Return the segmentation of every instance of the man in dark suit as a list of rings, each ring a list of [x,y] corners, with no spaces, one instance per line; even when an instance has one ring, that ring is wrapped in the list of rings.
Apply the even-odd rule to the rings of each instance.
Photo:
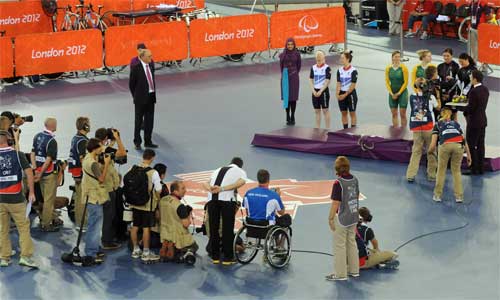
[[[154,111],[156,100],[156,91],[154,71],[154,65],[152,62],[152,54],[150,50],[144,48],[139,55],[139,62],[131,67],[129,83],[129,88],[133,98],[133,102],[135,106],[135,116],[134,139],[134,143],[137,150],[141,150],[142,139],[140,134],[141,126],[144,120],[144,144],[146,148],[156,148],[159,146],[152,143],[152,135],[154,120]]]
[[[485,155],[485,131],[487,124],[486,110],[489,96],[489,90],[482,84],[483,78],[483,74],[477,70],[473,70],[471,76],[471,83],[473,87],[468,94],[468,104],[464,111],[464,115],[467,120],[466,139],[469,146],[472,158],[472,164],[470,170],[463,173],[467,175],[473,174],[471,175],[483,174],[483,163]]]

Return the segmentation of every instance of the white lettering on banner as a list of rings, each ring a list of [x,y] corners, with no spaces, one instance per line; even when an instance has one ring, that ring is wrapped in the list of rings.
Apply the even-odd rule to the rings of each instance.
[[[24,24],[29,23],[35,23],[40,21],[40,19],[41,15],[37,13],[35,14],[31,14],[23,15],[20,17],[13,17],[9,16],[3,19],[0,19],[0,25],[12,25],[24,23]]]
[[[489,45],[491,49],[499,49],[500,47],[500,41],[496,42],[492,40],[491,39]]]
[[[319,28],[319,23],[315,18],[310,15],[304,15],[300,20],[298,25],[304,32],[308,33]]]
[[[177,7],[182,8],[180,9],[184,9],[189,8],[194,6],[194,3],[190,0],[178,0],[177,3]]]
[[[216,34],[211,34],[205,33],[205,42],[222,41],[224,40],[239,39],[253,38],[255,30],[253,29],[243,29],[239,30],[239,28],[236,33],[232,32],[227,34],[224,30],[222,33]]]
[[[18,176],[17,175],[14,175],[10,176],[0,177],[0,182],[13,182],[18,180]]]
[[[66,50],[62,49],[56,49],[52,48],[48,50],[44,50],[40,51],[32,49],[32,59],[47,58],[65,56],[84,55],[86,52],[87,45],[75,45],[73,46],[68,46],[67,45]]]

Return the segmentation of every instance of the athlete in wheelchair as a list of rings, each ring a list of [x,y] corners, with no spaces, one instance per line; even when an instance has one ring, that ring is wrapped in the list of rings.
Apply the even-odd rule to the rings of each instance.
[[[243,206],[247,212],[247,216],[242,227],[238,232],[235,237],[233,245],[234,254],[237,261],[243,264],[248,264],[254,259],[259,250],[264,250],[264,260],[270,264],[273,268],[282,268],[287,265],[291,257],[291,238],[292,234],[291,223],[291,216],[285,213],[285,208],[281,199],[279,189],[269,189],[270,175],[267,170],[259,170],[257,176],[259,186],[248,191],[244,197]],[[243,241],[243,246],[244,250],[241,250],[241,241]]]

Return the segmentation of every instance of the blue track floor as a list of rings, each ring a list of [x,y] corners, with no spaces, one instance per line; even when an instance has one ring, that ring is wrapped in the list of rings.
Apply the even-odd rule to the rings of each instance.
[[[110,253],[104,265],[89,269],[63,265],[59,258],[62,252],[71,250],[76,239],[72,225],[67,218],[64,229],[60,233],[44,234],[33,228],[37,257],[42,267],[37,271],[27,271],[16,265],[0,270],[0,294],[2,299],[302,299],[499,299],[499,188],[500,178],[499,173],[489,173],[482,177],[463,177],[466,204],[458,206],[453,200],[449,173],[442,204],[432,202],[433,185],[426,181],[422,168],[415,184],[410,185],[405,182],[406,165],[390,162],[352,159],[353,173],[359,178],[361,191],[369,198],[362,203],[371,209],[374,216],[373,227],[382,249],[395,249],[413,237],[434,231],[468,225],[465,229],[429,236],[406,245],[398,251],[401,263],[399,271],[363,271],[360,278],[339,283],[326,282],[323,277],[333,271],[333,257],[316,254],[294,253],[289,268],[277,271],[263,264],[260,255],[250,265],[225,268],[211,265],[204,253],[205,237],[197,236],[201,256],[193,268],[172,264],[143,265],[131,259],[126,248]],[[279,71],[276,63],[254,64],[247,62],[237,67],[213,69],[207,67],[221,60],[217,59],[195,72],[159,71],[157,75],[158,100],[153,140],[160,145],[157,161],[165,162],[169,169],[169,181],[176,174],[211,170],[227,162],[234,156],[241,156],[245,162],[244,167],[252,180],[259,168],[268,168],[273,179],[295,179],[305,181],[333,179],[333,157],[250,147],[253,134],[283,127],[285,116],[280,107],[279,94]],[[0,93],[1,109],[34,115],[35,123],[23,125],[22,150],[29,151],[32,136],[42,128],[43,119],[51,114],[60,120],[57,134],[61,159],[67,156],[76,116],[85,115],[90,117],[93,129],[103,126],[119,128],[127,146],[132,148],[133,110],[125,73],[120,79],[97,78],[95,82],[84,80],[55,81],[33,88],[22,86],[8,86]],[[352,45],[355,55],[353,63],[359,70],[359,124],[391,124],[382,69],[390,60],[391,46],[382,41],[375,49]],[[298,207],[294,222],[293,249],[332,252],[332,235],[327,225],[328,204]],[[312,58],[303,61],[300,98],[297,111],[297,126],[312,127],[314,120],[307,79]],[[498,80],[492,80],[493,85],[488,112],[487,145],[500,146],[500,120],[495,117],[500,110]],[[341,129],[340,115],[336,105],[331,105],[333,129]],[[140,153],[130,149],[129,164],[137,162]],[[328,63],[336,68],[337,56],[328,56]],[[62,187],[58,194],[68,195],[67,187]]]

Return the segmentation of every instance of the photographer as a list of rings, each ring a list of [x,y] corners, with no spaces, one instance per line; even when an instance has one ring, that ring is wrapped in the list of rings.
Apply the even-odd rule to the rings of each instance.
[[[68,169],[74,179],[75,195],[75,222],[77,226],[80,226],[85,202],[81,196],[82,192],[81,188],[82,172],[82,166],[81,162],[85,156],[87,144],[89,139],[87,135],[90,131],[90,120],[86,117],[79,117],[76,121],[76,127],[77,131],[76,135],[72,138],[68,163]]]
[[[237,189],[246,184],[246,172],[242,169],[243,163],[242,158],[234,157],[229,166],[222,167],[214,171],[209,182],[204,183],[203,187],[209,193],[207,206],[210,224],[210,237],[211,251],[210,256],[214,264],[220,264],[220,242],[221,238],[219,234],[219,229],[222,222],[223,226],[222,240],[224,256],[223,265],[235,265],[233,249],[235,212]]]
[[[412,152],[406,175],[407,180],[409,183],[413,183],[418,172],[421,157],[424,152],[424,147],[429,148],[431,144],[432,134],[432,130],[435,124],[433,111],[435,108],[440,111],[441,105],[431,93],[427,81],[423,78],[417,78],[414,87],[415,92],[410,97],[410,101],[409,101],[411,110],[410,115],[410,129],[413,133],[413,143]],[[430,181],[435,181],[436,177],[437,163],[437,159],[435,151],[427,153],[427,179]]]
[[[20,133],[19,129],[14,130],[11,126],[12,124],[11,119],[10,119],[6,116],[0,116],[0,130],[9,132],[9,137],[8,144],[12,147],[17,151],[21,150],[20,149],[19,144],[19,137]]]
[[[121,179],[119,174],[115,166],[115,163],[121,164],[126,162],[127,156],[126,150],[121,140],[120,135],[118,130],[114,129],[98,128],[95,134],[95,138],[99,140],[101,144],[105,149],[103,153],[110,155],[111,161],[104,182],[104,186],[109,195],[109,201],[103,205],[103,216],[102,239],[102,245],[104,250],[111,250],[119,248],[121,245],[116,242],[116,231],[113,225],[113,223],[116,213],[116,190],[120,187]],[[102,154],[99,158],[99,163],[103,166],[103,157]],[[117,149],[113,148],[116,142]]]
[[[24,154],[17,151],[10,146],[8,141],[12,138],[9,132],[5,131],[0,131],[0,223],[0,267],[6,267],[10,265],[12,253],[12,248],[9,236],[10,222],[12,217],[19,233],[19,241],[21,249],[21,254],[19,264],[23,266],[34,268],[38,268],[37,263],[33,261],[32,256],[34,252],[34,246],[30,234],[30,221],[26,216],[26,200],[22,191],[23,172],[26,177],[29,189],[28,201],[32,203],[35,201],[33,176],[33,172]]]
[[[109,202],[109,194],[106,189],[104,184],[111,161],[111,155],[105,155],[103,159],[103,167],[99,164],[98,159],[101,154],[104,150],[100,140],[93,138],[88,141],[87,148],[88,153],[85,157],[82,163],[83,174],[82,181],[82,197],[85,199],[87,207],[88,225],[85,237],[85,255],[93,258],[95,263],[102,263],[104,259],[104,254],[100,251],[103,216],[103,210],[102,206]]]
[[[33,146],[31,154],[31,160],[32,166],[36,166],[34,180],[40,184],[40,187],[44,201],[43,206],[43,212],[41,218],[41,229],[45,232],[54,232],[59,230],[60,228],[54,224],[54,218],[53,214],[54,206],[58,184],[56,170],[56,166],[58,147],[54,133],[57,129],[57,121],[54,117],[49,117],[44,121],[45,129],[36,135],[33,140]]]
[[[165,197],[160,200],[160,229],[161,239],[163,246],[160,254],[168,259],[172,259],[176,256],[183,256],[187,253],[195,254],[199,247],[194,240],[192,234],[187,230],[191,224],[191,216],[192,208],[188,205],[181,204],[181,201],[186,192],[186,185],[181,181],[174,181],[171,185],[171,194]]]
[[[441,103],[441,90],[439,78],[437,68],[433,65],[429,65],[425,71],[425,77],[428,83],[428,89],[431,95],[433,95],[436,99],[440,107],[442,106]],[[439,118],[439,114],[440,110],[436,108],[434,108],[434,118],[437,119]]]

